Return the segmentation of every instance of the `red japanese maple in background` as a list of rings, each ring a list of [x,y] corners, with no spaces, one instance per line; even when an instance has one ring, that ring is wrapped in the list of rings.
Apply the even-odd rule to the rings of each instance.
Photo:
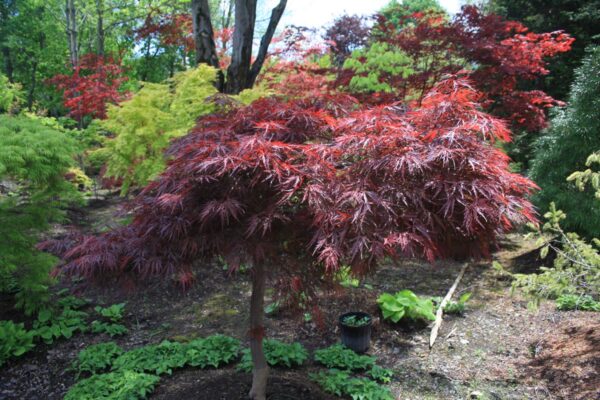
[[[548,59],[558,54],[569,50],[574,39],[564,32],[534,33],[520,23],[506,20],[496,14],[485,14],[475,6],[465,6],[451,21],[447,20],[443,15],[432,13],[416,13],[409,17],[413,23],[403,25],[401,30],[382,16],[378,16],[378,21],[373,31],[375,40],[387,43],[393,48],[401,49],[412,58],[415,73],[405,79],[400,76],[384,77],[396,89],[395,100],[403,100],[409,95],[420,100],[446,73],[455,73],[465,68],[472,71],[470,77],[476,88],[486,94],[483,104],[488,111],[507,119],[516,127],[532,131],[540,130],[546,126],[545,109],[559,103],[541,90],[522,90],[522,84],[549,73],[546,67]],[[347,85],[354,72],[346,70],[341,74],[339,83]],[[373,98],[389,101],[389,96],[380,96]]]
[[[125,98],[127,94],[119,91],[123,82],[127,80],[119,63],[109,57],[101,57],[94,54],[88,54],[81,57],[78,65],[74,67],[70,75],[62,74],[49,79],[49,83],[56,85],[57,89],[63,90],[64,106],[69,109],[69,116],[79,121],[85,117],[98,118],[102,119],[106,117],[106,104],[117,104]]]
[[[524,177],[508,172],[508,158],[490,142],[511,138],[504,123],[479,110],[480,95],[463,79],[453,77],[440,83],[423,99],[422,108],[409,112],[393,104],[360,110],[357,102],[346,96],[330,96],[284,101],[273,98],[259,100],[249,106],[201,119],[191,133],[173,143],[168,152],[173,158],[165,172],[141,192],[130,206],[135,216],[130,225],[96,236],[85,236],[65,244],[45,243],[41,247],[61,253],[65,261],[59,272],[104,281],[113,277],[177,276],[184,285],[193,281],[193,268],[209,265],[219,255],[234,269],[243,262],[252,265],[252,282],[250,338],[254,363],[253,398],[262,399],[268,371],[262,350],[263,326],[263,298],[267,276],[287,284],[288,293],[316,294],[316,287],[345,263],[358,273],[370,272],[384,256],[437,258],[458,255],[486,255],[496,236],[523,222],[536,220],[527,196],[535,185]]]

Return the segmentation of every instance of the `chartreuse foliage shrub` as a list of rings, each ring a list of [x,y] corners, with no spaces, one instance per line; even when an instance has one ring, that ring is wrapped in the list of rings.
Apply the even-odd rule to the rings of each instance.
[[[0,368],[10,357],[19,357],[35,347],[34,341],[34,333],[31,331],[27,331],[22,323],[16,324],[11,321],[0,321]]]
[[[414,320],[422,319],[427,320],[435,320],[435,316],[433,312],[433,301],[429,298],[421,298],[409,290],[402,290],[393,295],[388,293],[382,294],[377,301],[383,314],[384,319],[389,320],[395,323],[399,322],[402,318],[408,318]]]
[[[49,222],[60,220],[64,215],[62,207],[80,198],[75,187],[65,179],[65,175],[74,163],[74,156],[78,150],[77,142],[66,133],[46,126],[37,121],[23,116],[15,117],[0,114],[0,239],[0,291],[16,292],[17,306],[25,309],[28,314],[34,313],[48,298],[47,288],[51,281],[48,276],[49,271],[56,263],[56,259],[48,254],[37,251],[34,246],[38,240],[38,234],[48,227]]]
[[[198,117],[212,113],[217,109],[216,103],[207,99],[217,93],[214,83],[216,79],[216,69],[203,64],[196,68],[178,73],[164,84],[144,83],[142,88],[128,100],[118,105],[108,105],[107,119],[99,123],[102,128],[114,134],[114,138],[107,140],[106,147],[91,154],[93,160],[107,161],[106,176],[123,179],[122,194],[127,193],[131,187],[144,185],[164,170],[166,162],[163,152],[173,138],[184,136],[195,124]],[[247,90],[231,99],[249,103],[262,96],[260,91]]]
[[[240,343],[237,339],[223,335],[214,335],[204,338],[195,339],[187,343],[164,341],[159,344],[146,346],[125,352],[113,342],[102,343],[88,347],[80,353],[74,365],[78,373],[87,372],[94,374],[100,373],[82,380],[72,387],[64,399],[104,399],[125,400],[146,398],[159,380],[159,375],[166,373],[171,374],[173,369],[188,366],[203,368],[218,368],[231,362],[239,357]],[[102,373],[110,368],[112,372]]]
[[[598,299],[600,295],[600,240],[594,239],[590,242],[586,242],[575,233],[565,232],[562,227],[562,223],[568,219],[566,214],[556,208],[555,203],[550,203],[550,210],[543,216],[548,220],[541,228],[538,244],[543,245],[540,252],[541,257],[545,258],[551,248],[556,254],[552,267],[540,267],[541,272],[537,274],[514,274],[513,288],[520,288],[536,302],[542,298],[559,299],[559,308],[566,308],[572,297],[565,298],[564,296],[573,296],[577,297],[588,296]],[[554,237],[558,242],[553,241]],[[562,301],[565,305],[561,306]]]
[[[354,51],[351,56],[345,62],[343,68],[354,71],[354,75],[349,83],[349,88],[352,92],[359,93],[373,93],[377,92],[390,93],[397,90],[391,82],[394,79],[406,79],[414,72],[411,66],[413,62],[409,56],[401,50],[392,48],[386,43],[375,42],[367,49],[362,49]]]
[[[393,374],[391,370],[376,365],[376,358],[372,356],[359,355],[340,344],[336,344],[327,348],[315,351],[315,360],[328,368],[329,370],[311,374],[311,378],[321,385],[328,392],[341,396],[348,396],[354,399],[367,399],[382,400],[393,399],[390,390],[379,383],[390,383]],[[367,375],[358,377],[353,376],[353,372],[359,372]]]
[[[290,368],[302,365],[308,358],[308,352],[301,344],[297,342],[289,344],[284,343],[275,339],[265,339],[263,343],[265,355],[267,362],[270,366],[277,366]],[[241,361],[238,366],[241,371],[252,372],[252,361],[250,349],[244,349]]]
[[[15,108],[22,99],[22,93],[19,86],[10,82],[7,77],[0,73],[0,113],[10,112],[14,108]]]
[[[585,170],[585,164],[591,152],[600,149],[600,81],[600,47],[596,46],[589,49],[581,65],[575,73],[575,79],[566,107],[557,111],[553,116],[551,126],[539,140],[530,173],[531,177],[541,188],[534,198],[540,208],[547,211],[551,202],[556,203],[556,208],[564,211],[570,217],[562,222],[564,230],[577,232],[587,237],[597,236],[600,230],[600,208],[596,200],[588,193],[579,191],[573,183],[565,180],[574,172]]]

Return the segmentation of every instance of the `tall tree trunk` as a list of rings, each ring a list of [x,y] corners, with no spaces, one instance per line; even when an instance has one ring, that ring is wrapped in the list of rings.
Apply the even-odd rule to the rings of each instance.
[[[249,74],[252,52],[256,14],[257,0],[236,0],[235,5],[235,25],[233,37],[233,44],[231,62],[227,71],[227,80],[225,86],[225,93],[236,94],[245,89]]]
[[[8,78],[9,82],[14,83],[13,77],[14,69],[12,62],[10,48],[8,47],[2,47],[2,53],[4,61],[5,67],[5,74]]]
[[[70,61],[73,68],[78,65],[79,57],[78,52],[77,31],[76,10],[74,0],[65,0],[66,31],[68,41]]]
[[[266,400],[266,388],[269,371],[264,352],[263,345],[263,339],[265,332],[263,323],[264,307],[264,298],[266,281],[266,277],[264,265],[257,263],[252,269],[252,290],[250,308],[250,328],[249,332],[250,340],[250,347],[253,364],[253,372],[252,387],[249,393],[250,398],[256,400]]]
[[[97,22],[96,36],[97,46],[97,55],[104,58],[105,52],[105,32],[103,24],[104,0],[96,0]]]
[[[214,31],[212,25],[208,0],[192,0],[192,10],[193,32],[195,44],[196,60],[197,64],[205,63],[218,69],[220,68],[214,38]],[[223,74],[219,73],[217,85],[218,90],[222,92],[223,84]]]
[[[277,6],[272,11],[267,30],[262,38],[257,56],[252,66],[244,88],[249,88],[253,87],[255,82],[267,56],[268,48],[287,4],[287,0],[281,0]]]
[[[37,82],[36,78],[38,62],[37,58],[33,60],[33,61],[31,73],[31,84],[28,92],[27,101],[27,107],[29,111],[32,111],[36,86],[36,82]]]

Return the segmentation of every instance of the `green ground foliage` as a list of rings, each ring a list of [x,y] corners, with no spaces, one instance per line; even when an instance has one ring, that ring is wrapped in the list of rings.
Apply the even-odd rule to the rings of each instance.
[[[209,337],[195,339],[187,343],[164,341],[158,344],[141,347],[125,352],[113,342],[102,343],[88,347],[80,353],[74,367],[79,373],[86,372],[93,373],[91,377],[81,380],[69,390],[64,399],[109,399],[120,400],[143,399],[151,392],[160,379],[159,375],[172,373],[173,369],[189,366],[203,368],[219,368],[239,358],[240,343],[237,339],[223,335],[214,335]],[[112,372],[102,373],[110,368]]]
[[[297,342],[289,344],[284,343],[275,339],[264,339],[263,344],[266,359],[268,364],[273,367],[285,367],[290,368],[302,365],[308,358],[308,352],[301,344]],[[241,361],[238,365],[238,369],[248,372],[252,372],[252,361],[250,349],[244,349],[242,353],[242,357]]]
[[[35,312],[48,298],[48,285],[52,283],[48,276],[49,271],[56,263],[56,259],[48,254],[37,251],[34,246],[39,239],[39,234],[47,228],[50,222],[61,220],[64,216],[63,208],[80,199],[75,186],[65,179],[65,175],[74,163],[74,156],[78,149],[76,141],[66,133],[52,128],[25,116],[13,117],[0,114],[0,238],[0,291],[16,293],[18,306],[30,314]]]
[[[326,391],[341,396],[348,396],[353,399],[360,400],[383,400],[394,399],[389,389],[381,384],[390,382],[393,375],[391,370],[376,365],[376,357],[358,354],[340,344],[336,344],[324,349],[316,350],[315,355],[316,361],[328,368],[326,371],[320,371],[309,376],[321,386]]]
[[[600,228],[600,208],[594,198],[587,193],[579,191],[573,183],[566,181],[572,172],[584,170],[586,161],[590,153],[600,148],[600,81],[600,47],[592,47],[575,73],[576,78],[571,90],[568,105],[554,114],[550,127],[538,141],[536,153],[530,173],[534,181],[542,188],[535,198],[536,203],[543,210],[547,210],[551,202],[555,202],[557,208],[564,211],[569,217],[562,223],[565,230],[577,232],[587,237],[597,236]]]
[[[377,301],[382,312],[384,319],[397,323],[404,318],[415,320],[435,320],[435,316],[433,312],[434,308],[431,298],[421,298],[409,290],[402,290],[395,294],[385,293],[380,296]]]

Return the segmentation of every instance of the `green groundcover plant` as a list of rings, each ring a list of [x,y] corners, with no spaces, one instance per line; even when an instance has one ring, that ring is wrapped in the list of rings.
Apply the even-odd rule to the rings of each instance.
[[[432,300],[428,298],[421,298],[409,290],[403,290],[393,294],[385,293],[380,296],[377,301],[383,314],[384,319],[397,323],[404,318],[408,318],[414,320],[435,320],[434,309]]]
[[[264,339],[264,346],[265,356],[268,364],[274,367],[279,366],[291,368],[302,365],[308,358],[308,352],[301,344],[297,342],[289,344],[284,343],[275,339]],[[248,372],[252,371],[252,361],[250,349],[244,349],[242,353],[242,359],[238,366],[238,369]]]

